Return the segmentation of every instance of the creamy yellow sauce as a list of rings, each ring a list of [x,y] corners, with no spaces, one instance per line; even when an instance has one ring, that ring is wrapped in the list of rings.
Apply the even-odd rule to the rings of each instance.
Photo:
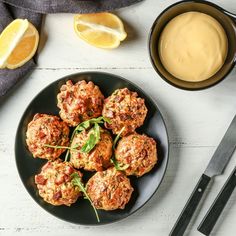
[[[166,70],[174,76],[181,80],[195,82],[206,80],[215,74],[223,65],[227,55],[228,47],[228,40],[225,31],[219,22],[212,17],[206,14],[198,12],[188,12],[177,16],[170,21],[165,27],[160,37],[158,48],[161,61]]]

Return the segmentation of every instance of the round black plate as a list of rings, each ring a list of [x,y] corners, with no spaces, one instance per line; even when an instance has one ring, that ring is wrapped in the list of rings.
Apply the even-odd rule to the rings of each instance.
[[[153,195],[159,186],[164,176],[168,161],[168,139],[167,132],[163,118],[154,101],[138,87],[134,84],[118,76],[106,73],[90,72],[84,72],[67,76],[54,82],[41,91],[31,102],[24,113],[19,124],[16,136],[15,149],[16,162],[19,174],[24,185],[28,192],[37,203],[44,209],[58,218],[74,223],[86,225],[95,225],[111,223],[122,219],[130,215],[143,206]],[[57,101],[56,97],[61,86],[69,79],[75,82],[81,80],[92,81],[99,86],[105,97],[109,96],[115,89],[126,87],[133,91],[137,92],[139,96],[144,98],[148,109],[148,114],[144,125],[137,131],[151,136],[158,142],[158,149],[159,161],[155,168],[149,173],[140,178],[131,177],[131,183],[135,190],[130,201],[124,210],[106,211],[98,210],[101,222],[97,222],[95,215],[91,206],[87,200],[81,198],[74,204],[70,207],[62,206],[54,206],[44,202],[39,195],[34,181],[34,177],[40,170],[46,161],[38,158],[34,159],[28,150],[25,142],[27,125],[31,120],[35,113],[44,113],[58,115]]]

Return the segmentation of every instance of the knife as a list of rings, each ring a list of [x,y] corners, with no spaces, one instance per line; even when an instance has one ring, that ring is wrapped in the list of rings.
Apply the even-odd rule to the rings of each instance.
[[[236,146],[236,117],[235,115],[231,123],[224,136],[212,157],[206,169],[202,175],[189,199],[186,204],[175,224],[169,235],[170,236],[182,236],[184,233],[194,213],[202,198],[204,193],[212,178],[215,176],[222,174],[223,171],[234,151]]]
[[[210,234],[220,215],[228,201],[235,188],[236,184],[236,167],[235,167],[230,176],[223,187],[218,195],[206,215],[203,219],[198,228],[198,232],[199,231],[205,235],[209,235]]]

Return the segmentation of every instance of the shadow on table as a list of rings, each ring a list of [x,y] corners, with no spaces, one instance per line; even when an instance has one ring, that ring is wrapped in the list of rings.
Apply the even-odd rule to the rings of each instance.
[[[46,19],[45,15],[42,20],[41,28],[40,33],[40,39],[38,49],[37,48],[37,53],[35,57],[36,63],[37,61],[39,56],[41,52],[42,52],[45,47],[46,41],[47,43],[48,36],[48,32],[45,31],[45,17]]]
[[[135,41],[139,39],[139,35],[137,30],[137,26],[134,26],[127,21],[121,17],[121,19],[124,25],[125,30],[127,34],[127,38],[121,43],[120,47],[121,47],[134,42]],[[119,14],[115,12],[115,14],[119,15]]]

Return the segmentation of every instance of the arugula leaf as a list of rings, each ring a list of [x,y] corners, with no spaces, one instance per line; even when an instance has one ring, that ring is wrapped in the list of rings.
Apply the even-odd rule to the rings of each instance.
[[[77,150],[78,144],[74,145],[76,146],[71,147],[70,145],[69,147],[65,146],[55,146],[57,145],[53,146],[55,145],[44,144],[45,148],[46,147],[57,149],[67,149],[66,155],[65,158],[65,162],[69,161],[68,160],[69,154],[70,154],[70,150],[77,151],[79,150]]]
[[[109,118],[105,117],[103,117],[104,122],[106,122],[110,124],[111,124],[111,120]]]
[[[105,122],[109,123],[111,122],[110,119],[109,119],[105,117],[101,116],[97,118],[93,118],[89,120],[85,121],[81,123],[75,128],[73,132],[70,141],[70,145],[72,142],[74,137],[77,132],[81,132],[84,130],[86,130],[92,126],[90,125],[94,125],[93,134],[90,134],[90,136],[86,143],[83,146],[81,150],[81,152],[88,153],[92,150],[99,141],[100,139],[100,128],[98,132],[98,129],[99,125],[97,124],[102,124]],[[70,154],[70,149],[68,149],[65,156],[65,160],[66,162],[69,158]],[[94,137],[95,135],[95,139]]]
[[[59,146],[55,145],[54,147],[54,145],[44,144],[45,148],[46,147],[57,149],[64,149],[73,150],[77,150],[75,149],[79,146],[77,145],[73,146],[75,147],[62,146]]]
[[[89,120],[83,122],[78,125],[74,130],[72,134],[71,140],[73,140],[74,136],[76,132],[80,132],[87,129],[93,124],[103,124],[105,122],[109,123],[111,122],[110,119],[109,119],[105,117],[101,116],[97,118],[93,118]]]
[[[100,134],[100,126],[96,123],[94,126],[95,141],[97,144],[99,142],[101,137]]]
[[[123,171],[127,169],[128,167],[129,169],[129,164],[126,164],[122,166],[118,163],[115,157],[111,158],[111,164],[112,162],[116,170],[121,171]]]
[[[88,120],[86,121],[85,121],[81,123],[77,126],[75,130],[78,131],[82,131],[89,128],[90,126],[90,121]]]
[[[117,143],[120,138],[121,135],[125,128],[124,126],[119,132],[116,137],[113,143],[113,149],[115,149]]]
[[[129,164],[126,164],[121,166],[120,163],[118,163],[114,155],[111,159],[111,161],[116,169],[117,170],[121,171],[126,170],[129,166]],[[119,132],[114,140],[113,145],[113,150],[115,150],[116,146],[117,143],[120,138],[121,135],[125,128],[124,126]]]
[[[70,150],[68,149],[65,156],[65,160],[63,161],[67,162],[69,158],[70,154]]]
[[[96,145],[100,140],[100,127],[96,122],[94,126],[90,131],[91,132],[89,137],[85,144],[82,147],[80,151],[84,153],[89,153]]]
[[[95,141],[96,143],[96,139],[94,133],[91,133],[88,139],[84,145],[82,147],[80,151],[84,153],[88,153],[93,149],[96,144]]]
[[[97,210],[94,205],[87,193],[83,183],[82,182],[80,176],[79,177],[78,173],[74,173],[70,176],[74,179],[72,179],[72,183],[74,186],[78,186],[83,193],[84,193],[85,197],[85,199],[87,199],[90,203],[93,208],[98,222],[100,222],[100,220]]]

